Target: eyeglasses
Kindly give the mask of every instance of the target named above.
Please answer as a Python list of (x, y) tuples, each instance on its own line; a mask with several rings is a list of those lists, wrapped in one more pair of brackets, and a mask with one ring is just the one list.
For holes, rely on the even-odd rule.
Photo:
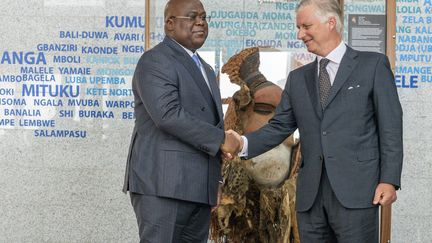
[(211, 18), (210, 16), (203, 15), (201, 16), (195, 15), (192, 15), (188, 16), (172, 16), (168, 18), (171, 19), (184, 19), (189, 22), (194, 23), (195, 23), (200, 20), (204, 22), (210, 22)]

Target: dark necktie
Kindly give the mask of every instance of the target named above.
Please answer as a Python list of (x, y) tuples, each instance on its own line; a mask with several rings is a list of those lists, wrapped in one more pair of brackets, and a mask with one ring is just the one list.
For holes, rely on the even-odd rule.
[(329, 75), (326, 69), (327, 64), (329, 63), (329, 59), (322, 58), (320, 62), (319, 73), (319, 85), (320, 99), (321, 105), (323, 109), (325, 108), (327, 104), (326, 104), (328, 97), (330, 93), (331, 84)]

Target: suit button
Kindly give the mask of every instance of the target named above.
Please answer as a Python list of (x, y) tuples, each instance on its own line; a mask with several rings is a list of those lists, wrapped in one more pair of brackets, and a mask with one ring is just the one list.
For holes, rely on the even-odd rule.
[(323, 155), (319, 155), (320, 162), (321, 161), (323, 161)]
[(321, 133), (325, 136), (328, 134), (326, 133), (328, 132), (324, 131)]
[(201, 111), (205, 111), (205, 107), (201, 107)]

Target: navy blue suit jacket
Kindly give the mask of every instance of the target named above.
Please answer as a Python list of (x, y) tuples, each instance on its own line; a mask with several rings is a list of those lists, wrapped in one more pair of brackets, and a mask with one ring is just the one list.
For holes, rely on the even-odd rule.
[(221, 178), (221, 160), (219, 148), (224, 136), (222, 110), (220, 92), (216, 82), (215, 74), (211, 67), (201, 59), (203, 65), (207, 75), (211, 91), (207, 85), (201, 72), (187, 52), (177, 43), (167, 36), (163, 41), (153, 48), (143, 54), (138, 63), (132, 82), (135, 104), (136, 121), (132, 136), (127, 163), (124, 190), (144, 194), (178, 199), (206, 204), (215, 205), (217, 200), (218, 183)]
[(402, 134), (402, 110), (393, 76), (387, 56), (377, 53), (356, 51), (348, 47), (342, 60), (331, 89), (328, 104), (323, 111), (320, 104), (318, 86), (317, 65), (316, 61), (290, 72), (281, 100), (275, 115), (266, 126), (256, 132), (246, 135), (249, 143), (248, 149), (249, 157), (253, 157), (266, 151), (279, 144), (297, 128), (299, 129), (302, 153), (302, 161), (297, 180), (297, 199), (296, 207), (298, 211), (306, 211), (311, 207), (318, 192), (323, 162), (326, 169), (331, 186), (341, 204), (348, 208), (362, 208), (373, 207), (372, 202), (377, 184), (383, 182), (400, 186), (403, 155)]

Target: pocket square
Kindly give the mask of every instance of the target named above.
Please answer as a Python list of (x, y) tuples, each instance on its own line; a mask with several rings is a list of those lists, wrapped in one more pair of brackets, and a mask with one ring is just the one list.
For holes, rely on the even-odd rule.
[(350, 90), (353, 89), (360, 88), (360, 85), (356, 84), (358, 85), (352, 86), (350, 86), (346, 89)]

